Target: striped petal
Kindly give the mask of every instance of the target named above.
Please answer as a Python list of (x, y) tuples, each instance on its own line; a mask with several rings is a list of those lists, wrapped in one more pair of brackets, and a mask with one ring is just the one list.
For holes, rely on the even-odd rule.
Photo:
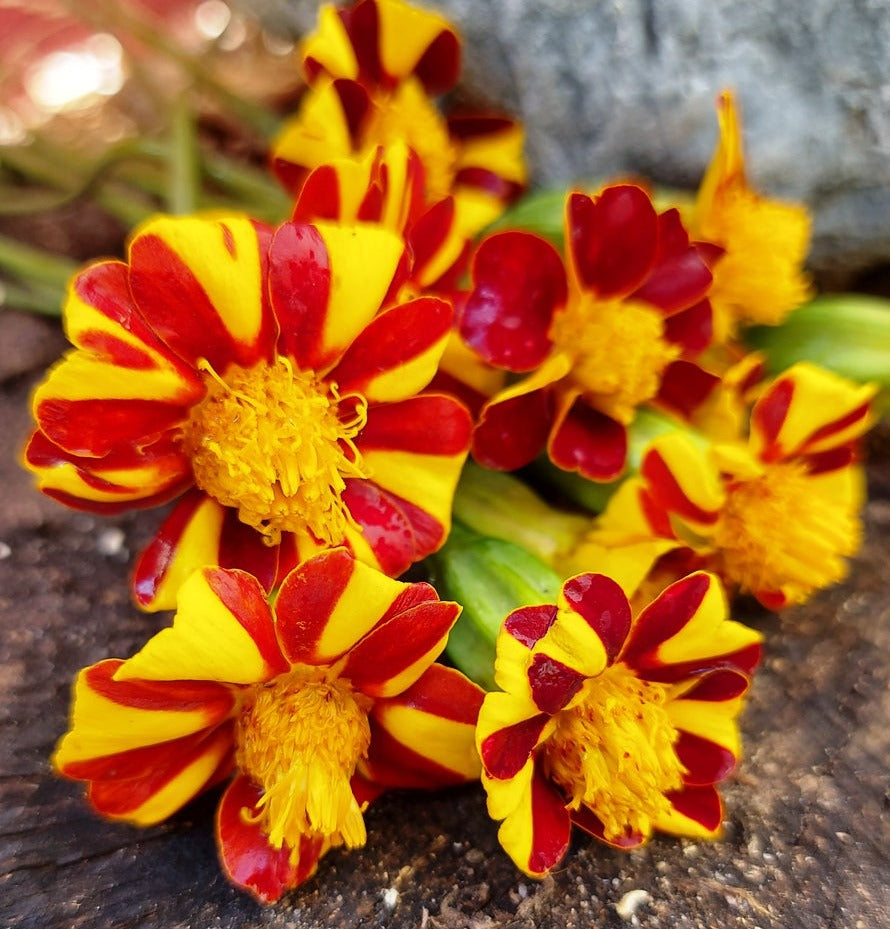
[(137, 561), (133, 576), (133, 589), (137, 603), (145, 610), (175, 609), (177, 592), (184, 581), (201, 566), (219, 564), (219, 541), (225, 518), (225, 509), (196, 488), (185, 496), (171, 512)]
[(143, 448), (118, 449), (99, 459), (79, 456), (65, 451), (40, 432), (34, 432), (24, 451), (24, 464), (36, 476), (38, 488), (47, 495), (73, 508), (106, 514), (118, 513), (132, 509), (156, 506), (177, 496), (192, 484), (191, 467), (174, 442), (167, 437)]
[(357, 643), (389, 615), (391, 609), (405, 608), (405, 596), (418, 597), (413, 587), (393, 580), (354, 558), (346, 549), (338, 548), (318, 555), (302, 563), (284, 579), (275, 602), (275, 625), (282, 650), (291, 664), (323, 665), (332, 663), (355, 647)]
[(219, 856), (224, 872), (230, 881), (249, 892), (263, 904), (274, 903), (287, 891), (300, 885), (315, 873), (319, 859), (328, 849), (325, 839), (318, 837), (302, 837), (295, 861), (292, 861), (293, 850), (286, 845), (278, 849), (273, 848), (258, 824), (261, 816), (257, 807), (263, 793), (245, 777), (237, 777), (229, 786), (221, 799), (216, 816), (216, 833)]
[(487, 362), (517, 372), (533, 370), (544, 361), (552, 347), (549, 332), (554, 315), (565, 303), (567, 295), (565, 272), (559, 254), (546, 240), (525, 232), (507, 232), (488, 237), (479, 247), (473, 259), (473, 287), (460, 318), (459, 329), (462, 339)]
[(342, 674), (364, 693), (375, 698), (393, 697), (410, 687), (443, 651), (451, 628), (459, 615), (461, 607), (456, 603), (431, 600), (398, 612), (392, 612), (369, 632), (348, 654)]
[(498, 780), (509, 780), (516, 777), (530, 759), (533, 751), (547, 736), (546, 728), (550, 718), (547, 713), (541, 713), (531, 701), (517, 700), (514, 695), (497, 692), (486, 694), (479, 716), (477, 731), (477, 745), (482, 762), (488, 776)]
[[(212, 730), (230, 714), (235, 702), (232, 690), (216, 682), (184, 680), (169, 682), (121, 681), (114, 677), (124, 662), (111, 658), (83, 670), (78, 676), (74, 688), (70, 730), (60, 742), (53, 757), (53, 764), (62, 775), (78, 779), (111, 779), (119, 769), (127, 777), (139, 770), (137, 765), (128, 766), (126, 757), (128, 753), (173, 742)], [(103, 759), (115, 759), (119, 765), (102, 764)]]
[(533, 776), (516, 809), (504, 819), (498, 833), (500, 843), (519, 869), (529, 876), (543, 877), (562, 860), (569, 846), (571, 822), (563, 797), (544, 775), (535, 769)]
[(843, 445), (861, 437), (874, 421), (869, 407), (876, 389), (873, 385), (857, 385), (833, 373), (805, 362), (795, 365), (774, 381), (754, 406), (751, 416), (751, 440), (754, 453), (764, 460), (773, 461), (796, 454), (817, 454)]
[(173, 351), (194, 366), (204, 357), (219, 374), (232, 364), (248, 367), (270, 354), (274, 343), (275, 326), (268, 301), (266, 283), (266, 254), (271, 231), (244, 217), (234, 215), (226, 218), (162, 217), (150, 220), (138, 229), (129, 246), (130, 284), (135, 302), (146, 321)]
[(273, 140), (270, 160), (274, 172), (283, 185), (294, 195), (299, 194), (308, 170), (341, 159), (352, 157), (358, 154), (353, 141), (362, 117), (366, 115), (371, 105), (367, 92), (359, 85), (351, 81), (339, 80), (324, 80), (305, 90), (296, 115), (285, 121), (277, 137)]
[(119, 262), (102, 262), (85, 268), (72, 282), (64, 309), (67, 334), (77, 349), (53, 368), (47, 380), (35, 392), (32, 406), (36, 421), (50, 440), (70, 453), (100, 458), (114, 449), (126, 448), (137, 442), (144, 445), (186, 419), (188, 407), (203, 395), (204, 387), (196, 372), (185, 366), (164, 346), (139, 315), (130, 294), (126, 265)]
[(568, 608), (583, 618), (587, 624), (600, 640), (605, 651), (609, 663), (615, 661), (623, 646), (631, 627), (631, 610), (627, 599), (620, 586), (607, 576), (587, 573), (568, 579), (564, 584), (561, 592), (560, 607)]
[(700, 669), (737, 654), (745, 655), (747, 650), (758, 647), (762, 637), (757, 631), (726, 618), (728, 610), (726, 596), (717, 578), (704, 572), (696, 572), (671, 585), (638, 615), (621, 657), (623, 662), (641, 671), (673, 665), (694, 665), (697, 661)]
[(372, 738), (368, 758), (359, 765), (367, 778), (390, 788), (399, 787), (439, 788), (477, 779), (480, 772), (480, 761), (474, 745), (474, 730), (485, 692), (456, 670), (433, 663), (410, 688), (395, 697), (376, 701), (371, 713)]
[(427, 386), (436, 371), (450, 333), (453, 310), (448, 302), (432, 297), (422, 297), (408, 303), (393, 307), (377, 316), (354, 340), (328, 378), (337, 383), (341, 393), (359, 392), (370, 402), (392, 402), (410, 397)]
[(691, 786), (667, 795), (672, 807), (669, 812), (658, 817), (654, 824), (658, 830), (670, 834), (695, 838), (715, 838), (720, 832), (723, 813), (722, 803), (715, 787), (709, 786)]
[(262, 682), (288, 670), (289, 666), (282, 655), (276, 640), (271, 611), (262, 588), (256, 579), (242, 571), (207, 567), (194, 572), (181, 586), (178, 597), (178, 609), (171, 627), (160, 631), (134, 656), (124, 663), (116, 673), (116, 680), (209, 680), (243, 684)]
[(359, 72), (357, 58), (342, 16), (334, 4), (324, 4), (319, 9), (317, 29), (303, 40), (300, 50), (305, 75), (310, 82), (322, 71), (336, 77), (356, 78)]
[[(342, 497), (359, 529), (347, 526), (345, 535), (347, 544), (359, 559), (367, 563), (375, 565), (384, 573), (391, 576), (399, 576), (413, 564), (440, 548), (447, 536), (450, 520), (443, 522), (427, 510), (428, 502), (418, 505), (381, 487), (375, 481), (349, 479)], [(445, 470), (438, 476), (456, 481), (458, 466), (451, 462), (455, 470), (449, 471), (449, 464), (444, 460)], [(428, 474), (425, 479), (428, 486), (435, 474)], [(429, 491), (431, 498), (437, 487), (433, 483)], [(445, 499), (440, 493), (435, 499)]]
[(286, 223), (277, 230), (271, 243), (269, 281), (272, 303), (281, 328), (280, 350), (294, 357), (300, 367), (321, 370), (332, 366), (377, 313), (394, 277), (404, 250), (404, 242), (398, 234), (375, 224), (344, 225), (318, 222), (312, 227)]
[(582, 804), (577, 810), (570, 810), (572, 823), (604, 843), (616, 848), (627, 850), (639, 847), (649, 837), (639, 832), (628, 831), (618, 836), (606, 837), (604, 825), (597, 815), (588, 807)]
[(658, 438), (649, 445), (641, 463), (640, 470), (656, 503), (661, 507), (704, 531), (716, 523), (726, 495), (718, 475), (704, 454), (681, 433), (673, 432)]
[(216, 783), (230, 771), (232, 763), (232, 733), (230, 727), (223, 727), (207, 735), (203, 734), (140, 750), (138, 760), (129, 755), (135, 774), (128, 778), (123, 772), (123, 766), (107, 778), (91, 779), (88, 792), (89, 803), (102, 815), (115, 819), (122, 819), (142, 827), (162, 822), (203, 791)]
[(378, 49), (380, 70), (388, 77), (401, 80), (414, 73), (423, 82), (428, 92), (437, 94), (444, 93), (456, 83), (460, 67), (460, 42), (450, 23), (438, 14), (412, 6), (400, 0), (373, 0), (378, 19)]

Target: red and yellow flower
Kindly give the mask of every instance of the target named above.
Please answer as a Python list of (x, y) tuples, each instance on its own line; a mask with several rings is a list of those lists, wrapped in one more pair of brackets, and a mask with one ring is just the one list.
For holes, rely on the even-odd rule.
[(245, 572), (211, 567), (200, 569), (183, 584), (173, 625), (157, 634), (132, 659), (108, 659), (81, 671), (75, 686), (71, 728), (58, 745), (53, 764), (63, 776), (87, 782), (89, 803), (102, 815), (146, 827), (166, 819), (203, 790), (233, 776), (220, 801), (215, 825), (221, 863), (230, 880), (269, 903), (313, 874), (320, 856), (333, 846), (359, 847), (365, 843), (364, 807), (385, 789), (400, 787), (437, 788), (476, 779), (480, 769), (472, 738), (483, 691), (457, 672), (434, 663), (461, 608), (455, 603), (439, 601), (429, 584), (396, 582), (357, 561), (344, 549), (334, 549), (307, 560), (285, 578), (272, 607), (258, 581)]
[[(712, 275), (689, 239), (674, 208), (658, 215), (646, 191), (632, 185), (608, 186), (595, 198), (577, 192), (569, 195), (566, 206), (567, 265), (550, 243), (530, 233), (513, 231), (496, 234), (483, 241), (473, 259), (473, 288), (459, 317), (460, 333), (467, 344), (490, 365), (525, 375), (494, 395), (483, 409), (473, 440), (473, 457), (488, 467), (509, 471), (527, 464), (545, 448), (555, 465), (594, 480), (611, 480), (623, 472), (627, 451), (626, 427), (641, 404), (658, 401), (663, 382), (671, 384), (671, 405), (689, 409), (714, 386), (711, 375), (690, 376), (698, 368), (690, 361), (710, 343), (710, 307), (707, 297)], [(684, 388), (697, 397), (683, 397)]]
[(811, 297), (812, 289), (803, 267), (809, 247), (810, 219), (805, 207), (764, 197), (751, 188), (746, 177), (740, 122), (733, 95), (726, 90), (718, 98), (719, 141), (688, 218), (692, 237), (703, 240), (702, 251), (713, 271), (714, 279), (710, 297), (714, 312), (715, 339), (722, 342), (734, 335), (740, 325), (762, 324), (777, 325), (794, 309)]
[(521, 607), (508, 616), (497, 640), (496, 680), (503, 692), (487, 693), (480, 712), (476, 735), (490, 815), (501, 822), (498, 839), (519, 868), (530, 876), (543, 877), (561, 861), (568, 847), (572, 823), (612, 846), (625, 849), (640, 845), (656, 830), (693, 837), (715, 837), (721, 826), (722, 806), (715, 784), (730, 775), (740, 754), (736, 719), (760, 652), (760, 634), (726, 618), (727, 605), (720, 583), (702, 571), (674, 583), (635, 616), (619, 585), (605, 575), (584, 573), (565, 581), (557, 604)]
[[(626, 480), (607, 506), (588, 542), (606, 549), (609, 565), (627, 564), (625, 589), (633, 588), (648, 572), (639, 559), (651, 554), (650, 561), (675, 548), (687, 548), (696, 563), (718, 573), (729, 587), (752, 594), (771, 610), (803, 602), (818, 590), (843, 580), (847, 570), (846, 559), (855, 554), (861, 543), (860, 510), (866, 495), (858, 442), (873, 422), (870, 406), (876, 388), (858, 385), (808, 363), (797, 364), (773, 381), (752, 407), (748, 442), (701, 443), (678, 431), (654, 439), (643, 455), (639, 475)], [(582, 544), (573, 559), (596, 557), (590, 545)]]
[(306, 39), (302, 46), (303, 72), (309, 85), (296, 115), (286, 123), (272, 150), (272, 165), (282, 182), (296, 195), (309, 169), (345, 157), (361, 159), (380, 145), (404, 140), (419, 156), (424, 168), (426, 198), (431, 203), (453, 194), (458, 225), (469, 236), (496, 218), (506, 203), (521, 193), (526, 181), (522, 128), (510, 118), (473, 113), (456, 113), (445, 119), (431, 97), (452, 89), (460, 72), (460, 40), (451, 25), (438, 14), (412, 7), (401, 0), (361, 0), (347, 7), (321, 6), (317, 31)]
[(183, 496), (137, 563), (134, 582), (137, 601), (147, 609), (171, 608), (179, 585), (196, 567), (211, 564), (248, 569), (269, 589), (298, 561), (326, 547), (346, 544), (360, 559), (394, 576), (439, 547), (448, 533), (453, 492), (469, 444), (470, 416), (453, 397), (422, 391), (433, 376), (451, 329), (452, 305), (433, 296), (402, 302), (388, 300), (406, 264), (402, 237), (375, 224), (287, 223), (273, 230), (240, 216), (155, 218), (137, 230), (129, 246), (129, 262), (103, 261), (87, 267), (73, 280), (65, 309), (67, 332), (75, 347), (51, 372), (32, 400), (37, 427), (24, 456), (44, 492), (71, 506), (102, 513), (149, 506)]

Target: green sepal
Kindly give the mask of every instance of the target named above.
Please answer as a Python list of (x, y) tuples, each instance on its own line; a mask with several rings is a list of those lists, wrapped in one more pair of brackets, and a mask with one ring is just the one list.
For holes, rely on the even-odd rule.
[(449, 636), (446, 654), (456, 667), (486, 690), (496, 689), (494, 674), (497, 636), (506, 617), (520, 606), (556, 602), (563, 581), (553, 570), (525, 549), (513, 543), (480, 535), (457, 523), (453, 527), (446, 545), (429, 559), (433, 581), (442, 599), (458, 601), (464, 608)]
[(818, 297), (792, 312), (781, 325), (751, 327), (743, 334), (746, 345), (765, 354), (769, 372), (778, 374), (799, 361), (809, 361), (837, 374), (860, 383), (873, 382), (882, 390), (875, 404), (886, 414), (890, 409), (890, 299), (860, 294), (831, 294)]

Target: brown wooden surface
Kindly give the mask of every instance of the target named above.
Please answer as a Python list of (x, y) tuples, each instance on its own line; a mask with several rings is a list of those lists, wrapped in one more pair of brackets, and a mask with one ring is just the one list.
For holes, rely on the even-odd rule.
[[(0, 652), (0, 928), (251, 929), (255, 927), (390, 927), (557, 929), (594, 926), (819, 929), (879, 929), (890, 926), (890, 836), (888, 832), (890, 737), (890, 443), (886, 432), (874, 438), (865, 545), (848, 582), (779, 620), (748, 605), (735, 612), (767, 633), (767, 650), (742, 724), (747, 753), (734, 781), (725, 787), (726, 830), (722, 842), (707, 844), (659, 838), (640, 851), (623, 855), (578, 836), (562, 869), (541, 883), (524, 878), (500, 850), (477, 786), (433, 796), (390, 795), (367, 814), (369, 844), (357, 853), (328, 855), (315, 879), (267, 910), (226, 884), (217, 865), (211, 827), (216, 794), (201, 798), (166, 825), (144, 831), (102, 822), (90, 813), (79, 786), (52, 776), (47, 759), (65, 728), (71, 678), (83, 666), (108, 656), (127, 657), (168, 619), (140, 614), (128, 601), (127, 572), (132, 556), (160, 517), (155, 511), (118, 521), (75, 514), (39, 497), (14, 460), (28, 427), (26, 400), (33, 379), (64, 345), (52, 323), (6, 314), (0, 323)], [(650, 895), (626, 921), (615, 906), (635, 888)]]

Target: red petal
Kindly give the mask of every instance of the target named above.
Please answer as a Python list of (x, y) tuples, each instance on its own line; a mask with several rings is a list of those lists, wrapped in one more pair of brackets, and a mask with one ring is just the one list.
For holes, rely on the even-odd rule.
[(716, 789), (712, 786), (691, 786), (666, 795), (674, 808), (683, 815), (697, 822), (709, 831), (714, 831), (719, 827), (722, 820), (722, 804)]
[(501, 402), (488, 403), (483, 409), (472, 439), (472, 455), (483, 466), (499, 470), (514, 470), (531, 462), (545, 446), (550, 429), (553, 414), (551, 390), (543, 389), (520, 395)]
[(311, 171), (300, 188), (299, 195), (292, 217), (294, 223), (310, 223), (316, 220), (335, 220), (340, 218), (341, 203), (339, 177), (336, 168), (331, 165), (324, 164)]
[(541, 639), (556, 619), (557, 609), (555, 605), (540, 605), (536, 606), (521, 607), (510, 614), (504, 622), (504, 629), (515, 639), (530, 649)]
[(794, 392), (794, 381), (790, 378), (783, 380), (777, 380), (755, 404), (751, 414), (751, 431), (758, 430), (764, 441), (763, 459), (767, 461), (775, 460), (783, 455), (777, 444), (777, 439), (785, 422)]
[[(116, 449), (100, 459), (72, 454), (59, 447), (39, 431), (31, 436), (24, 452), (26, 462), (38, 469), (49, 469), (66, 463), (74, 465), (85, 484), (104, 492), (119, 492), (122, 498), (120, 502), (89, 500), (49, 487), (43, 487), (42, 493), (72, 508), (107, 515), (157, 506), (177, 497), (193, 484), (190, 464), (169, 436), (144, 448), (128, 448)], [(137, 499), (132, 499), (133, 485), (113, 484), (91, 473), (93, 469), (138, 470), (148, 464), (156, 467), (162, 461), (168, 474), (166, 486), (154, 493)]]
[[(209, 734), (205, 731), (190, 737), (146, 748), (136, 752), (126, 754), (116, 769), (105, 769), (105, 779), (91, 780), (88, 792), (89, 801), (97, 812), (110, 817), (125, 817), (137, 810), (163, 789), (186, 768), (205, 754), (226, 751), (225, 745), (232, 742), (232, 726), (225, 726)], [(218, 781), (221, 773), (218, 766), (203, 783), (181, 801), (182, 806)], [(228, 752), (223, 763), (229, 771), (234, 757)]]
[(432, 260), (447, 241), (454, 222), (454, 199), (449, 196), (435, 204), (425, 211), (411, 227), (406, 237), (413, 253), (413, 273), (415, 278), (422, 277), (424, 268)]
[(371, 696), (378, 696), (378, 691), (425, 656), (439, 644), (444, 647), (445, 640), (460, 611), (459, 604), (435, 600), (419, 604), (394, 616), (379, 624), (360, 641), (348, 654), (342, 675), (351, 680), (354, 686)]
[(494, 235), (482, 242), (473, 260), (473, 287), (461, 317), (459, 331), (464, 341), (489, 363), (517, 372), (532, 370), (546, 358), (552, 345), (548, 334), (554, 313), (565, 304), (567, 293), (565, 274), (561, 259), (555, 249), (543, 239), (526, 232), (506, 232)]
[(641, 833), (628, 832), (616, 838), (605, 839), (603, 823), (589, 807), (582, 805), (579, 809), (570, 811), (572, 823), (591, 835), (610, 846), (626, 850), (638, 847), (644, 842), (646, 837)]
[(124, 450), (133, 445), (147, 445), (184, 423), (188, 417), (188, 408), (161, 401), (129, 399), (99, 399), (69, 400), (57, 398), (42, 400), (35, 410), (35, 417), (41, 429), (52, 441), (73, 454), (99, 458), (119, 449)]
[(691, 306), (704, 298), (712, 281), (712, 275), (696, 248), (689, 244), (689, 239), (675, 208), (658, 215), (658, 245), (654, 266), (643, 284), (633, 295), (634, 299), (645, 301), (659, 308), (666, 314), (674, 314)]
[(645, 454), (641, 464), (640, 473), (648, 483), (653, 497), (660, 506), (687, 519), (704, 524), (714, 524), (719, 516), (719, 511), (706, 511), (689, 499), (661, 455), (657, 450), (651, 450)]
[(380, 314), (356, 337), (332, 372), (328, 375), (329, 379), (337, 383), (341, 393), (361, 392), (365, 386), (376, 378), (409, 364), (440, 341), (450, 331), (453, 312), (451, 304), (433, 297), (422, 297), (407, 303), (393, 307)]
[(531, 785), (532, 843), (527, 869), (536, 874), (543, 874), (548, 872), (559, 863), (567, 851), (570, 839), (571, 821), (562, 796), (549, 781), (538, 771), (536, 766)]
[(458, 80), (461, 68), (461, 47), (457, 36), (449, 30), (443, 30), (433, 41), (421, 57), (414, 69), (414, 73), (430, 95), (437, 96), (445, 93), (452, 89)]
[(569, 667), (542, 654), (535, 655), (527, 673), (532, 697), (537, 707), (544, 713), (554, 715), (562, 709), (580, 689), (584, 681), (584, 677)]
[(142, 606), (147, 606), (153, 602), (172, 563), (181, 538), (198, 508), (207, 498), (204, 492), (195, 488), (185, 495), (166, 518), (154, 537), (138, 558), (134, 569), (132, 582), (135, 600)]
[(685, 418), (690, 417), (721, 383), (721, 378), (706, 371), (694, 363), (682, 360), (677, 360), (670, 363), (663, 372), (657, 399), (658, 404)]
[(686, 680), (701, 675), (708, 675), (725, 671), (734, 673), (739, 672), (748, 679), (761, 659), (762, 649), (759, 644), (753, 644), (737, 651), (718, 656), (708, 656), (684, 662), (675, 663), (668, 665), (661, 665), (644, 657), (637, 659), (639, 668), (644, 669), (644, 679), (656, 682), (669, 683)]
[(271, 847), (266, 836), (255, 822), (257, 804), (262, 794), (247, 778), (240, 776), (233, 781), (222, 796), (216, 818), (216, 831), (219, 856), (223, 868), (230, 881), (254, 895), (260, 902), (268, 904), (277, 901), (285, 891), (296, 887), (315, 873), (322, 850), (322, 839), (301, 839), (298, 863), (290, 864), (290, 848), (285, 845), (280, 850)]
[[(129, 281), (133, 297), (142, 315), (151, 327), (175, 353), (194, 367), (201, 358), (206, 359), (217, 372), (222, 372), (233, 363), (249, 368), (267, 352), (273, 336), (274, 323), (263, 291), (262, 323), (256, 341), (250, 344), (235, 339), (189, 266), (159, 235), (144, 234), (136, 237), (131, 245)], [(267, 263), (266, 254), (271, 230), (256, 224), (257, 245), (262, 276), (265, 280)], [(217, 230), (231, 251), (231, 232), (221, 219)]]
[(458, 455), (465, 452), (469, 444), (472, 426), (470, 417), (463, 405), (447, 395), (424, 393), (403, 401), (373, 405), (368, 409), (368, 421), (355, 442), (359, 450), (382, 449), (397, 450), (426, 455)]
[(565, 582), (562, 592), (572, 609), (582, 617), (602, 641), (609, 663), (615, 660), (623, 647), (631, 627), (632, 615), (627, 598), (619, 585), (610, 578), (600, 574), (587, 573), (571, 578)]
[(588, 405), (582, 398), (577, 398), (561, 421), (555, 425), (551, 433), (548, 450), (551, 461), (564, 470), (578, 472), (584, 477), (596, 481), (610, 481), (620, 476), (625, 467), (627, 454), (627, 433), (625, 427), (615, 420)]
[(244, 571), (215, 568), (204, 568), (204, 575), (208, 586), (250, 636), (270, 671), (270, 677), (290, 671), (290, 665), (283, 655), (279, 646), (272, 614), (263, 589), (257, 579)]
[(655, 261), (658, 242), (658, 218), (648, 195), (640, 188), (628, 185), (608, 187), (595, 201), (580, 192), (571, 194), (567, 206), (570, 245), (579, 282), (602, 299), (630, 294), (644, 282)]
[(541, 733), (550, 717), (543, 713), (531, 718), (493, 732), (482, 741), (480, 749), (481, 759), (486, 771), (491, 777), (502, 780), (512, 778), (523, 768), (537, 744)]
[(438, 664), (432, 664), (418, 681), (400, 695), (380, 702), (391, 705), (396, 704), (429, 713), (448, 720), (469, 725), (475, 725), (484, 695), (484, 691), (457, 670)]
[(622, 661), (633, 667), (639, 667), (638, 662), (682, 629), (695, 614), (713, 582), (711, 576), (700, 572), (681, 579), (668, 587), (638, 615), (621, 656)]
[(276, 232), (270, 245), (269, 286), (271, 301), (279, 326), (278, 352), (294, 358), (301, 369), (323, 368), (332, 361), (321, 356), (322, 337), (327, 311), (331, 280), (331, 271), (326, 247), (320, 235), (313, 226), (284, 223)]
[(713, 338), (713, 312), (709, 300), (705, 299), (667, 318), (665, 322), (665, 337), (667, 341), (681, 346), (687, 355), (697, 355), (710, 345)]
[(702, 786), (716, 783), (726, 778), (734, 770), (736, 763), (736, 756), (726, 748), (702, 737), (682, 730), (674, 747), (674, 751), (681, 762), (688, 770), (683, 779), (685, 784), (696, 786)]
[(369, 480), (348, 479), (342, 497), (350, 512), (362, 529), (364, 541), (370, 546), (383, 572), (396, 578), (415, 563), (438, 549), (445, 540), (445, 528), (435, 517), (401, 497), (387, 492)]
[(354, 569), (354, 557), (344, 549), (335, 549), (312, 558), (300, 565), (285, 578), (275, 601), (275, 619), (278, 641), (285, 656), (292, 664), (314, 664), (317, 648), (330, 618), (348, 585)]
[(218, 563), (220, 567), (241, 569), (254, 576), (267, 592), (272, 590), (278, 573), (278, 558), (280, 546), (267, 544), (262, 534), (241, 521), (235, 509), (227, 508), (224, 512), (223, 523), (220, 533)]
[(705, 675), (689, 690), (683, 693), (682, 699), (720, 702), (733, 699), (742, 695), (747, 691), (750, 681), (748, 676), (733, 669), (721, 668)]

